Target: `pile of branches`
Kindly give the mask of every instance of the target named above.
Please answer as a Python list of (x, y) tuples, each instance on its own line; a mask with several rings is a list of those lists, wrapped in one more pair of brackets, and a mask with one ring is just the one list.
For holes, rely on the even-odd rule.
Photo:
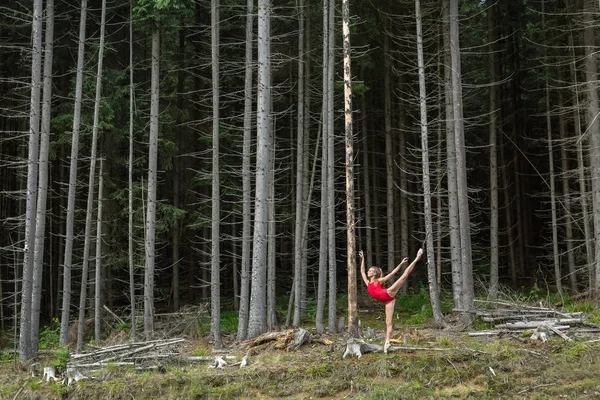
[(100, 368), (109, 365), (125, 366), (127, 365), (136, 366), (160, 363), (161, 364), (179, 359), (181, 355), (178, 346), (185, 341), (181, 338), (157, 340), (139, 342), (122, 344), (100, 348), (94, 351), (71, 355), (68, 367), (81, 369)]
[[(584, 314), (580, 312), (568, 312), (548, 307), (524, 305), (498, 301), (496, 302), (481, 302), (490, 308), (475, 310), (475, 314), (484, 322), (491, 323), (495, 329), (468, 333), (472, 336), (482, 336), (518, 333), (522, 334), (532, 332), (531, 339), (537, 339), (545, 341), (546, 335), (556, 334), (568, 341), (572, 340), (565, 332), (570, 330), (576, 333), (595, 333), (600, 331), (596, 326), (586, 323)], [(497, 308), (489, 307), (491, 305)]]

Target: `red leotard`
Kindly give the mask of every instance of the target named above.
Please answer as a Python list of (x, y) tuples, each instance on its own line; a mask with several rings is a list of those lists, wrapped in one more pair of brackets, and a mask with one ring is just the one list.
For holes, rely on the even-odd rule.
[(389, 295), (386, 288), (382, 287), (380, 282), (376, 280), (368, 283), (367, 288), (368, 293), (375, 299), (384, 303), (388, 303), (388, 302), (393, 300), (396, 298)]

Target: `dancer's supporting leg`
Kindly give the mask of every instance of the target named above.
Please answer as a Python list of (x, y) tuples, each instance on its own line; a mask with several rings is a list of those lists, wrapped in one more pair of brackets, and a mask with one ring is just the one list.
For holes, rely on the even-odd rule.
[(388, 353), (387, 352), (390, 346), (390, 340), (392, 335), (393, 327), (393, 318), (395, 303), (396, 300), (394, 299), (385, 304), (386, 326), (386, 338), (384, 346), (384, 353)]

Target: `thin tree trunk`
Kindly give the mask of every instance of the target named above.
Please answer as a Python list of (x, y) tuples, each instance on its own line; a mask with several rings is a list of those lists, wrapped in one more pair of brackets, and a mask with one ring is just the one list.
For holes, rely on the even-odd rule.
[(222, 348), (222, 342), (220, 330), (220, 169), (219, 126), (220, 122), (219, 107), (220, 87), (219, 56), (219, 15), (220, 7), (219, 0), (211, 0), (211, 33), (212, 77), (212, 109), (213, 113), (212, 124), (212, 184), (211, 249), (211, 327), (214, 343), (214, 347), (218, 349)]
[(444, 0), (443, 9), (445, 49), (444, 57), (445, 69), (445, 93), (446, 127), (447, 165), (448, 199), (448, 206), (451, 262), (453, 295), (454, 305), (456, 309), (463, 309), (463, 289), (461, 265), (462, 252), (461, 247), (460, 227), (458, 209), (458, 200), (455, 135), (454, 116), (452, 89), (452, 69), (450, 53), (450, 40), (449, 5), (448, 0)]
[[(455, 128), (456, 173), (461, 249), (461, 260), (463, 309), (467, 311), (473, 309), (474, 295), (470, 231), (470, 221), (468, 197), (467, 172), (464, 133), (463, 109), (459, 36), (458, 5), (458, 0), (450, 0), (449, 16), (450, 20), (450, 54), (452, 69), (452, 85), (453, 117)], [(470, 314), (464, 314), (464, 318), (470, 318)]]
[(387, 239), (387, 271), (390, 272), (396, 267), (395, 252), (395, 238), (394, 215), (394, 193), (395, 189), (393, 168), (394, 162), (392, 154), (393, 150), (391, 114), (391, 81), (390, 77), (391, 71), (391, 65), (389, 43), (389, 33), (384, 31), (384, 120), (385, 142), (386, 187), (386, 205)]
[[(46, 23), (44, 59), (42, 113), (40, 146), (38, 172), (39, 176), (38, 184), (34, 258), (33, 271), (31, 337), (31, 342), (33, 349), (33, 354), (36, 354), (38, 349), (40, 310), (41, 306), (45, 237), (46, 215), (48, 194), (49, 168), (50, 132), (52, 85), (53, 50), (54, 30), (54, 0), (46, 0)], [(50, 274), (49, 282), (52, 283), (52, 274)]]
[(68, 344), (68, 336), (72, 288), (71, 284), (72, 268), (72, 259), (74, 235), (73, 231), (77, 178), (77, 170), (79, 146), (79, 135), (81, 120), (81, 115), (85, 43), (85, 38), (87, 7), (87, 0), (82, 0), (81, 5), (78, 50), (77, 61), (76, 84), (73, 117), (73, 126), (71, 144), (69, 183), (67, 206), (65, 247), (64, 254), (63, 279), (63, 292), (61, 316), (60, 343), (63, 347)]
[(155, 248), (157, 181), (157, 169), (159, 117), (159, 82), (160, 32), (157, 22), (152, 22), (151, 75), (151, 94), (150, 117), (149, 145), (148, 168), (148, 185), (145, 236), (145, 240), (146, 266), (144, 278), (144, 333), (146, 340), (150, 340), (154, 334), (154, 285), (155, 263)]
[(135, 340), (136, 334), (136, 313), (135, 290), (134, 259), (133, 234), (133, 168), (134, 146), (134, 77), (133, 50), (133, 0), (130, 0), (129, 46), (129, 93), (130, 97), (129, 106), (129, 148), (128, 171), (128, 257), (129, 277), (130, 315), (131, 322), (130, 333), (131, 340)]
[(331, 333), (337, 332), (336, 315), (337, 277), (337, 270), (335, 226), (335, 153), (334, 107), (334, 88), (335, 84), (334, 80), (335, 58), (335, 0), (329, 0), (328, 25), (328, 64), (327, 72), (328, 76), (327, 80), (328, 88), (326, 93), (328, 98), (327, 103), (327, 109), (328, 115), (327, 120), (328, 126), (327, 133), (328, 148), (327, 167), (327, 204), (328, 222), (327, 226), (328, 238), (328, 278), (329, 282), (328, 311), (328, 326)]
[[(577, 272), (575, 264), (575, 256), (573, 242), (573, 222), (571, 206), (571, 194), (569, 178), (569, 165), (567, 143), (567, 123), (564, 113), (559, 114), (559, 127), (561, 142), (561, 158), (562, 186), (563, 198), (562, 202), (564, 210), (565, 226), (565, 237), (570, 287), (573, 292), (577, 292)], [(564, 100), (562, 91), (558, 91), (559, 101), (558, 107), (564, 109)]]
[(253, 44), (253, 0), (247, 0), (246, 21), (245, 73), (244, 106), (243, 144), (242, 167), (242, 189), (243, 195), (242, 208), (242, 253), (240, 283), (240, 299), (237, 340), (245, 340), (247, 336), (248, 324), (248, 315), (250, 296), (249, 292), (250, 286), (250, 267), (252, 239), (251, 234), (252, 229), (251, 212), (251, 148), (252, 126), (252, 80)]
[(507, 241), (507, 245), (509, 260), (509, 268), (511, 280), (511, 284), (514, 286), (517, 282), (517, 266), (514, 245), (513, 223), (511, 207), (511, 200), (512, 196), (509, 189), (509, 172), (510, 164), (506, 159), (504, 151), (504, 145), (503, 136), (500, 134), (499, 143), (499, 165), (502, 165), (501, 172), (503, 198), (505, 210), (504, 212), (506, 221)]
[[(410, 236), (409, 217), (408, 179), (408, 167), (407, 131), (406, 105), (402, 98), (399, 98), (398, 128), (399, 130), (398, 138), (399, 154), (399, 178), (400, 192), (399, 196), (400, 214), (399, 225), (400, 235), (400, 254), (409, 254), (409, 240)], [(398, 85), (402, 93), (405, 88), (404, 78), (400, 74)], [(404, 292), (408, 289), (406, 284), (401, 290)]]
[(103, 170), (103, 161), (101, 158), (98, 176), (99, 174), (98, 192), (97, 215), (96, 242), (95, 276), (95, 311), (94, 315), (95, 325), (95, 342), (100, 343), (101, 328), (102, 304), (102, 246), (103, 202), (103, 187), (104, 183)]
[(575, 90), (573, 93), (573, 118), (575, 134), (577, 141), (576, 146), (578, 165), (578, 172), (579, 194), (582, 211), (582, 221), (584, 233), (584, 240), (586, 251), (586, 258), (588, 270), (588, 286), (591, 291), (593, 288), (594, 276), (595, 272), (594, 267), (594, 254), (592, 233), (590, 227), (589, 208), (587, 200), (587, 192), (586, 183), (585, 164), (583, 152), (583, 140), (580, 115), (579, 93), (578, 89), (579, 85), (577, 77), (576, 66), (576, 58), (572, 32), (569, 36), (569, 46), (572, 50), (572, 57), (573, 61), (569, 64), (571, 77)]
[(21, 311), (19, 347), (19, 361), (24, 364), (35, 355), (34, 347), (31, 342), (32, 334), (32, 308), (33, 268), (35, 243), (38, 179), (38, 158), (40, 127), (40, 104), (42, 57), (42, 0), (35, 0), (33, 4), (31, 80), (28, 149), (27, 170), (27, 185), (23, 266), (22, 279)]
[(89, 256), (91, 241), (91, 235), (92, 219), (94, 196), (94, 186), (96, 170), (96, 165), (100, 107), (102, 87), (103, 61), (105, 34), (105, 28), (106, 0), (102, 0), (101, 22), (100, 31), (98, 59), (94, 111), (90, 160), (90, 166), (88, 184), (88, 191), (84, 240), (84, 252), (82, 260), (82, 277), (80, 295), (77, 337), (77, 352), (82, 352), (85, 326), (85, 318), (88, 282)]
[(493, 300), (497, 297), (499, 288), (499, 218), (498, 185), (497, 138), (499, 116), (498, 105), (498, 89), (497, 85), (498, 79), (498, 57), (496, 53), (497, 29), (497, 11), (498, 3), (490, 5), (488, 13), (489, 56), (490, 86), (489, 92), (490, 110), (489, 141), (490, 145), (489, 149), (490, 169), (490, 279), (488, 297)]
[[(328, 161), (329, 153), (328, 149), (329, 137), (329, 125), (328, 121), (329, 115), (329, 108), (328, 103), (330, 99), (328, 95), (329, 86), (328, 82), (329, 74), (329, 56), (328, 52), (329, 42), (328, 38), (331, 33), (328, 26), (329, 22), (329, 1), (323, 1), (323, 49), (322, 58), (323, 62), (322, 77), (322, 111), (321, 115), (323, 135), (321, 166), (321, 186), (319, 240), (319, 259), (318, 274), (317, 297), (317, 309), (316, 328), (318, 333), (324, 331), (323, 320), (323, 316), (325, 307), (327, 270), (327, 264), (329, 255), (328, 248), (329, 241), (328, 194)], [(296, 293), (294, 319), (294, 326), (299, 325), (301, 316), (302, 304), (305, 299), (301, 298), (300, 285), (298, 281), (298, 290)]]
[[(301, 285), (304, 266), (303, 261), (303, 245), (304, 241), (303, 232), (303, 223), (305, 216), (303, 203), (305, 190), (304, 186), (305, 176), (304, 155), (305, 151), (304, 146), (305, 129), (304, 125), (305, 121), (304, 110), (305, 102), (304, 98), (305, 94), (305, 55), (304, 51), (305, 9), (304, 0), (299, 0), (297, 5), (298, 11), (299, 34), (298, 35), (298, 78), (297, 115), (296, 182), (295, 224), (294, 239), (294, 284), (293, 291), (297, 293)], [(320, 278), (318, 283), (317, 308), (315, 323), (318, 334), (324, 332), (323, 321), (324, 300), (321, 296), (321, 281)]]
[[(179, 52), (178, 56), (181, 67), (178, 72), (177, 77), (177, 109), (181, 111), (177, 115), (177, 131), (175, 139), (175, 146), (179, 154), (182, 146), (181, 140), (184, 134), (182, 121), (183, 107), (183, 98), (185, 74), (186, 63), (185, 52), (185, 41), (186, 35), (185, 20), (182, 16), (180, 21), (182, 26), (179, 29)], [(180, 307), (180, 260), (181, 228), (181, 222), (177, 219), (171, 231), (172, 236), (173, 260), (172, 287), (172, 292), (173, 310), (178, 311)], [(180, 157), (176, 156), (173, 160), (173, 205), (176, 209), (180, 207), (180, 188), (181, 162)], [(234, 296), (234, 304), (239, 299)]]
[[(552, 126), (550, 102), (550, 90), (548, 78), (548, 69), (546, 66), (545, 91), (546, 121), (548, 148), (549, 172), (550, 190), (551, 212), (552, 243), (553, 247), (553, 258), (557, 292), (562, 296), (563, 292), (562, 285), (562, 276), (560, 264), (560, 258), (558, 246), (558, 229), (557, 222), (556, 199), (556, 193), (554, 167), (554, 160), (552, 134)], [(546, 35), (545, 32), (545, 1), (542, 0), (542, 29), (544, 32), (544, 39)], [(549, 62), (546, 48), (544, 51), (544, 56), (547, 66)]]
[(268, 170), (271, 164), (270, 159), (271, 140), (270, 129), (270, 99), (271, 95), (270, 80), (271, 59), (270, 48), (270, 21), (271, 9), (269, 0), (259, 0), (258, 7), (258, 79), (257, 102), (257, 143), (256, 176), (255, 218), (253, 241), (252, 274), (248, 332), (248, 337), (255, 337), (265, 332), (266, 328), (266, 276), (267, 248), (269, 183), (270, 175)]
[(345, 135), (345, 158), (346, 180), (346, 214), (347, 246), (348, 290), (348, 334), (352, 337), (357, 337), (359, 333), (357, 301), (357, 285), (356, 262), (355, 235), (354, 196), (354, 175), (353, 164), (354, 160), (353, 139), (352, 112), (352, 88), (350, 32), (349, 20), (350, 16), (349, 4), (349, 0), (342, 0), (343, 42), (343, 60)]
[[(369, 174), (369, 161), (367, 111), (366, 94), (360, 97), (361, 105), (362, 155), (362, 167), (363, 189), (362, 193), (364, 204), (365, 224), (364, 224), (366, 243), (366, 262), (369, 267), (373, 265), (372, 249), (373, 248), (371, 205), (371, 192)], [(364, 67), (363, 70), (361, 76), (364, 76)]]
[(423, 177), (424, 211), (426, 238), (426, 248), (428, 272), (428, 279), (431, 304), (435, 323), (441, 327), (444, 323), (444, 319), (441, 312), (439, 295), (436, 277), (436, 271), (434, 249), (432, 212), (431, 191), (429, 164), (428, 135), (428, 125), (426, 95), (425, 70), (423, 51), (423, 40), (421, 10), (420, 0), (415, 0), (417, 39), (417, 48), (419, 79), (420, 116), (421, 134)]
[(584, 63), (586, 82), (587, 107), (586, 119), (587, 125), (586, 134), (589, 144), (589, 149), (588, 154), (590, 161), (592, 189), (592, 199), (595, 253), (594, 263), (595, 267), (593, 290), (595, 300), (600, 298), (600, 121), (598, 117), (600, 109), (598, 96), (597, 71), (597, 65), (595, 49), (595, 24), (596, 22), (594, 17), (598, 12), (597, 4), (591, 0), (584, 0), (584, 42), (585, 56)]
[(267, 257), (267, 326), (269, 331), (275, 331), (278, 323), (276, 316), (276, 229), (275, 184), (275, 150), (276, 146), (274, 134), (275, 130), (273, 125), (271, 132), (272, 141), (270, 175), (269, 189), (268, 232)]

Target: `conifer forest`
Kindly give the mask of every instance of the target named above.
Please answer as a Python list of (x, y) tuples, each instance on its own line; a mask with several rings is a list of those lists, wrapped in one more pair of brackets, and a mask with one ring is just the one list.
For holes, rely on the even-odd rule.
[(252, 338), (282, 326), (296, 326), (309, 319), (318, 332), (357, 331), (357, 298), (365, 292), (360, 276), (358, 252), (363, 249), (367, 263), (391, 272), (405, 256), (412, 259), (420, 247), (426, 252), (404, 290), (428, 292), (436, 323), (443, 324), (439, 295), (449, 296), (455, 311), (468, 321), (476, 297), (495, 299), (502, 291), (540, 288), (564, 296), (600, 297), (600, 102), (598, 94), (599, 2), (594, 0), (323, 0), (245, 0), (24, 0), (0, 5), (0, 330), (14, 345), (22, 363), (37, 355), (41, 326), (60, 325), (60, 343), (80, 349), (92, 339), (101, 342), (107, 313), (119, 314), (135, 337), (153, 338), (156, 316), (204, 303), (210, 309), (210, 334), (215, 347), (221, 346), (221, 314), (225, 311), (237, 314), (237, 340)]

